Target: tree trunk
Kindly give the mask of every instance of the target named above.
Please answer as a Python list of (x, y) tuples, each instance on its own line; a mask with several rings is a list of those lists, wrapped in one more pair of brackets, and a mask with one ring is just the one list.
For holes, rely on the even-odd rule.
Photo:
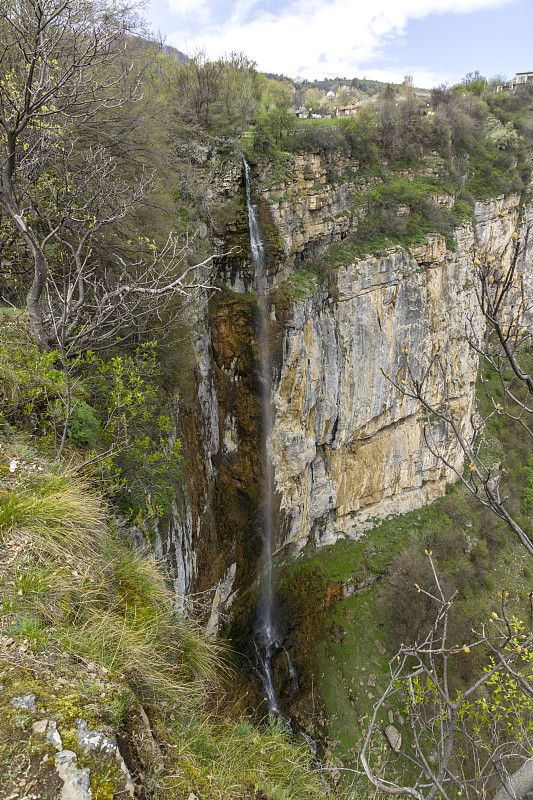
[(533, 756), (525, 761), (523, 765), (511, 775), (506, 778), (494, 796), (493, 800), (521, 800), (527, 794), (533, 790)]
[(6, 209), (32, 254), (34, 263), (34, 278), (26, 299), (31, 331), (41, 347), (46, 350), (50, 350), (49, 338), (45, 330), (43, 316), (39, 303), (43, 291), (46, 284), (48, 269), (46, 259), (37, 238), (32, 230), (26, 224), (16, 201), (13, 189), (12, 178), (14, 167), (14, 144), (11, 153), (5, 164), (2, 175), (2, 187), (0, 193), (0, 200)]
[(49, 338), (45, 330), (42, 311), (40, 307), (39, 302), (41, 295), (46, 283), (47, 273), (47, 263), (41, 249), (38, 245), (35, 246), (26, 239), (32, 250), (34, 262), (34, 279), (26, 298), (30, 326), (32, 333), (42, 347), (46, 350), (50, 350)]

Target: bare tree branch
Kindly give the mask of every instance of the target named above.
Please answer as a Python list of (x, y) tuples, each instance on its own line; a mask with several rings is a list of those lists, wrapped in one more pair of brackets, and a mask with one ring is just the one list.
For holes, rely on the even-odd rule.
[[(435, 621), (422, 643), (402, 646), (390, 664), (390, 682), (377, 702), (361, 754), (361, 763), (370, 782), (386, 794), (404, 794), (423, 800), (431, 800), (439, 795), (450, 800), (458, 794), (468, 797), (493, 796), (495, 800), (520, 800), (533, 788), (533, 762), (531, 755), (533, 728), (531, 722), (533, 691), (531, 684), (533, 665), (530, 653), (533, 637), (507, 610), (508, 592), (502, 592), (501, 618), (496, 613), (469, 644), (450, 646), (447, 641), (448, 619), (453, 610), (454, 597), (447, 599), (442, 591), (430, 552), (426, 550), (438, 590), (434, 593), (415, 587), (434, 599), (438, 607)], [(416, 769), (418, 777), (404, 785), (394, 778), (381, 775), (381, 762), (373, 756), (373, 743), (380, 735), (380, 716), (384, 703), (394, 697), (407, 707), (413, 747), (411, 754), (400, 748), (397, 757)], [(450, 659), (467, 656), (476, 648), (484, 658), (485, 668), (466, 688), (452, 689), (447, 682), (447, 666)], [(506, 714), (498, 714), (498, 705), (505, 698)]]

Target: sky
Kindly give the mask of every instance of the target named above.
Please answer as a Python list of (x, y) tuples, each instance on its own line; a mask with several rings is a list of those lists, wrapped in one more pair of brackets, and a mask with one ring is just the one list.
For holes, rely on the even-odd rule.
[(153, 32), (161, 34), (166, 41), (188, 55), (202, 48), (213, 59), (233, 51), (242, 52), (255, 62), (259, 70), (312, 80), (326, 77), (369, 78), (400, 83), (406, 75), (412, 75), (415, 86), (430, 88), (437, 85), (457, 83), (466, 73), (478, 70), (488, 78), (498, 75), (513, 76), (515, 72), (533, 71), (533, 0), (148, 0), (147, 17)]

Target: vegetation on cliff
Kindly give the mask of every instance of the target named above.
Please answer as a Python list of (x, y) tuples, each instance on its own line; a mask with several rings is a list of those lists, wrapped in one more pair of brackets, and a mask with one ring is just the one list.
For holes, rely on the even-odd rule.
[[(358, 543), (342, 541), (330, 549), (309, 550), (280, 573), (279, 606), (291, 609), (294, 625), (287, 634), (292, 645), (307, 661), (307, 696), (295, 700), (290, 712), (327, 744), (327, 755), (340, 755), (347, 781), (360, 764), (360, 750), (366, 736), (373, 747), (371, 781), (380, 791), (425, 797), (528, 792), (531, 731), (530, 624), (521, 622), (529, 614), (531, 534), (530, 498), (531, 466), (528, 450), (531, 443), (530, 301), (528, 291), (530, 217), (527, 209), (521, 213), (496, 256), (474, 239), (467, 255), (486, 334), (473, 334), (473, 315), (466, 312), (463, 341), (483, 362), (478, 402), (471, 433), (460, 434), (453, 381), (440, 361), (446, 399), (441, 401), (427, 379), (438, 360), (441, 342), (433, 342), (434, 359), (422, 378), (412, 367), (416, 357), (406, 350), (392, 382), (401, 395), (419, 400), (425, 412), (426, 442), (431, 453), (441, 458), (464, 484), (430, 507), (383, 524)], [(320, 288), (313, 311), (323, 297), (333, 301), (336, 266), (358, 268), (357, 259), (370, 252), (418, 243), (430, 232), (444, 233), (451, 249), (454, 228), (472, 215), (475, 200), (513, 193), (513, 205), (529, 199), (532, 109), (530, 92), (498, 93), (483, 81), (469, 80), (460, 86), (432, 93), (430, 115), (415, 113), (412, 96), (395, 103), (392, 92), (385, 92), (372, 111), (364, 109), (342, 125), (281, 131), (270, 143), (260, 140), (272, 181), (265, 180), (267, 200), (280, 209), (294, 201), (313, 211), (329, 203), (333, 185), (344, 182), (358, 201), (351, 233), (333, 246), (324, 246), (319, 259), (307, 260), (285, 280), (293, 301), (316, 293), (318, 280), (333, 275), (328, 289)], [(427, 431), (437, 421), (448, 427), (466, 457), (466, 469), (454, 468)], [(309, 173), (292, 154), (305, 144), (328, 166), (312, 188)], [(359, 191), (361, 170), (335, 175), (335, 162), (347, 149), (344, 133), (364, 170), (365, 186)], [(410, 682), (410, 668), (422, 670), (424, 685)], [(455, 714), (464, 701), (458, 725), (464, 744), (456, 743)], [(489, 622), (504, 618), (495, 638), (488, 634)], [(385, 731), (391, 728), (404, 739), (402, 749)], [(404, 660), (398, 672), (391, 657), (396, 650)], [(443, 673), (451, 688), (439, 695)], [(407, 688), (401, 704), (396, 694), (400, 684)], [(291, 160), (300, 167), (290, 182)], [(495, 758), (501, 770), (500, 778), (491, 767)], [(443, 608), (456, 594), (451, 612)], [(367, 784), (354, 779), (363, 794)]]
[[(295, 562), (282, 568), (278, 588), (281, 603), (291, 609), (294, 623), (289, 634), (303, 665), (302, 694), (293, 702), (290, 713), (326, 744), (328, 753), (347, 769), (343, 781), (363, 789), (359, 779), (351, 778), (350, 769), (358, 770), (360, 751), (376, 705), (390, 678), (389, 663), (401, 647), (424, 641), (436, 615), (435, 584), (427, 553), (431, 553), (446, 596), (456, 595), (448, 622), (449, 647), (470, 645), (473, 630), (478, 632), (496, 615), (501, 617), (501, 593), (504, 588), (510, 615), (525, 621), (525, 634), (529, 629), (531, 578), (530, 558), (518, 540), (512, 540), (510, 530), (459, 483), (448, 488), (446, 496), (423, 508), (389, 519), (366, 533), (359, 543), (345, 539), (320, 550), (305, 550)], [(493, 416), (487, 426), (484, 456), (491, 462), (502, 458), (507, 467), (502, 488), (509, 507), (531, 536), (530, 496), (531, 464), (521, 422)], [(378, 773), (392, 753), (383, 732), (392, 723), (403, 738), (402, 752), (411, 755), (410, 717), (399, 695), (391, 694), (380, 708), (372, 744), (372, 761)], [(490, 653), (478, 647), (457, 654), (448, 667), (455, 691), (460, 692), (477, 680), (490, 660)], [(481, 413), (490, 413), (492, 396), (500, 404), (504, 399), (501, 385), (495, 372), (486, 369), (477, 387)], [(390, 762), (389, 780), (416, 781), (410, 768), (397, 759)], [(512, 704), (526, 729), (529, 724), (529, 695), (517, 693)], [(480, 691), (477, 700), (490, 702), (491, 690)]]
[[(421, 368), (405, 343), (392, 377), (383, 373), (401, 396), (417, 399), (427, 450), (454, 472), (459, 483), (448, 490), (446, 498), (406, 516), (389, 520), (356, 543), (346, 540), (319, 551), (310, 549), (282, 574), (279, 585), (282, 601), (293, 609), (295, 650), (308, 656), (308, 699), (295, 702), (295, 713), (318, 731), (327, 730), (330, 751), (340, 754), (344, 765), (355, 770), (360, 762), (374, 785), (382, 791), (424, 797), (505, 793), (516, 780), (515, 796), (522, 797), (530, 785), (531, 693), (530, 683), (532, 522), (531, 517), (531, 345), (529, 281), (529, 217), (526, 211), (508, 228), (497, 257), (479, 243), (471, 254), (475, 295), (483, 325), (474, 329), (474, 314), (467, 309), (462, 324), (462, 345), (477, 353), (481, 363), (476, 410), (466, 421), (456, 404), (459, 373), (445, 373), (451, 359), (440, 341), (431, 342), (431, 360)], [(457, 463), (431, 430), (436, 421), (445, 427), (463, 457)], [(433, 369), (444, 378), (440, 391), (430, 379)]]
[[(2, 641), (2, 768), (4, 784), (14, 791), (22, 775), (59, 788), (54, 739), (43, 740), (53, 729), (91, 772), (93, 798), (104, 800), (129, 789), (118, 759), (91, 760), (80, 743), (80, 721), (117, 738), (128, 771), (145, 797), (312, 798), (325, 794), (306, 747), (296, 745), (283, 725), (271, 719), (259, 730), (242, 711), (247, 705), (228, 691), (222, 651), (175, 609), (176, 599), (151, 554), (150, 541), (173, 502), (182, 467), (181, 444), (176, 433), (176, 387), (187, 370), (185, 335), (214, 288), (207, 274), (236, 212), (223, 173), (239, 177), (237, 140), (254, 119), (253, 134), (242, 141), (270, 170), (270, 189), (283, 182), (293, 154), (304, 149), (346, 156), (352, 169), (330, 181), (349, 184), (355, 200), (349, 236), (290, 279), (293, 300), (308, 295), (336, 264), (391, 244), (408, 245), (438, 231), (451, 243), (454, 227), (472, 213), (474, 200), (504, 193), (526, 194), (531, 166), (532, 98), (528, 91), (498, 94), (477, 79), (435, 92), (423, 107), (406, 84), (400, 96), (390, 86), (354, 117), (324, 127), (296, 121), (288, 109), (295, 99), (288, 84), (255, 73), (253, 63), (240, 53), (212, 62), (199, 52), (186, 63), (128, 34), (134, 22), (125, 8), (51, 1), (42, 8), (28, 1), (10, 5), (0, 24), (2, 40), (0, 127), (3, 166), (0, 193), (1, 294), (8, 305), (0, 319), (0, 415)], [(431, 577), (420, 548), (431, 550), (446, 586), (458, 592), (449, 628), (462, 643), (471, 625), (492, 615), (495, 585), (512, 578), (514, 593), (528, 588), (529, 568), (517, 546), (504, 547), (502, 526), (457, 488), (431, 508), (382, 525), (361, 543), (342, 542), (320, 555), (308, 553), (281, 573), (279, 594), (294, 613), (293, 634), (306, 669), (307, 691), (293, 708), (297, 718), (326, 742), (332, 756), (353, 767), (376, 695), (383, 689), (387, 652), (431, 623), (433, 606), (410, 585)], [(531, 465), (513, 426), (498, 428), (494, 418), (489, 445), (498, 455), (505, 447), (511, 464), (503, 481), (526, 536), (530, 536)], [(227, 530), (239, 529), (244, 502), (221, 481), (217, 491), (234, 501)], [(459, 688), (480, 666), (463, 648), (455, 678)], [(392, 718), (410, 742), (403, 707), (389, 706), (384, 724)], [(377, 759), (386, 759), (388, 744), (377, 745)], [(231, 199), (224, 209), (217, 204), (225, 191)], [(242, 339), (251, 339), (248, 325), (241, 322)], [(255, 469), (255, 441), (247, 470)], [(271, 225), (272, 248), (281, 246)], [(498, 400), (498, 385), (488, 396)]]
[[(352, 158), (358, 169), (343, 176), (335, 176), (335, 181), (353, 184), (354, 206), (358, 211), (348, 238), (328, 253), (325, 260), (349, 257), (356, 258), (395, 244), (404, 246), (421, 241), (427, 232), (441, 232), (452, 245), (454, 227), (472, 216), (475, 201), (503, 194), (527, 192), (531, 173), (533, 132), (533, 99), (530, 89), (497, 92), (496, 87), (467, 76), (462, 83), (450, 88), (439, 88), (419, 99), (410, 85), (403, 85), (399, 94), (388, 85), (374, 101), (362, 104), (355, 115), (326, 120), (296, 120), (283, 101), (258, 115), (255, 125), (255, 157), (265, 161), (265, 172), (271, 172), (275, 185), (280, 160), (305, 149), (318, 150), (331, 158), (333, 153)], [(368, 182), (367, 189), (359, 190), (361, 178)]]
[[(295, 744), (282, 724), (270, 719), (259, 729), (246, 714), (246, 702), (236, 696), (223, 655), (176, 606), (163, 566), (155, 563), (149, 542), (156, 522), (169, 510), (181, 469), (181, 446), (175, 430), (176, 391), (188, 369), (185, 335), (212, 290), (196, 266), (209, 264), (224, 231), (224, 211), (216, 206), (213, 182), (224, 180), (224, 163), (254, 108), (255, 77), (252, 65), (241, 55), (213, 63), (199, 55), (185, 64), (130, 34), (135, 22), (127, 8), (52, 1), (9, 4), (1, 21), (0, 138), (3, 165), (0, 192), (1, 293), (4, 304), (0, 328), (1, 630), (1, 784), (10, 794), (25, 786), (53, 794), (70, 775), (86, 784), (86, 797), (107, 800), (124, 792), (153, 798), (307, 798), (324, 794), (306, 746)], [(102, 746), (82, 745), (84, 725)]]

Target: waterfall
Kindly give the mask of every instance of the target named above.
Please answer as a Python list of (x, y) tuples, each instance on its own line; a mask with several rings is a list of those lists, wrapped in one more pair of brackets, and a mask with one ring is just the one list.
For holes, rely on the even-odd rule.
[(252, 257), (255, 269), (256, 285), (259, 302), (259, 319), (257, 338), (260, 360), (260, 373), (259, 377), (262, 427), (261, 455), (262, 459), (261, 534), (264, 562), (264, 567), (259, 586), (256, 626), (253, 643), (256, 657), (256, 669), (261, 681), (269, 713), (279, 716), (290, 731), (301, 735), (308, 745), (315, 768), (320, 772), (322, 781), (326, 785), (321, 765), (318, 759), (316, 742), (300, 729), (294, 731), (289, 717), (280, 711), (272, 671), (272, 659), (279, 652), (284, 652), (287, 663), (287, 672), (292, 682), (293, 692), (298, 691), (298, 675), (288, 650), (284, 647), (275, 625), (273, 615), (274, 601), (272, 567), (272, 552), (274, 548), (274, 520), (273, 513), (274, 483), (272, 463), (269, 448), (269, 439), (272, 428), (272, 408), (271, 404), (272, 384), (272, 361), (268, 331), (269, 319), (268, 286), (265, 271), (264, 246), (259, 225), (258, 211), (252, 200), (250, 166), (243, 157), (245, 173), (246, 201)]
[(274, 546), (273, 489), (273, 471), (269, 448), (269, 438), (272, 427), (271, 388), (272, 363), (268, 331), (269, 310), (268, 305), (268, 288), (265, 272), (264, 246), (260, 231), (257, 207), (252, 203), (251, 188), (251, 174), (249, 165), (244, 158), (246, 201), (249, 224), (250, 243), (256, 278), (256, 286), (259, 302), (259, 319), (257, 336), (260, 364), (259, 384), (260, 388), (261, 416), (263, 432), (261, 446), (262, 467), (261, 526), (261, 535), (264, 560), (264, 567), (259, 586), (259, 597), (254, 645), (257, 660), (256, 666), (263, 685), (264, 696), (270, 713), (279, 713), (276, 691), (272, 674), (272, 659), (279, 647), (278, 636), (273, 619), (273, 598), (272, 551)]

